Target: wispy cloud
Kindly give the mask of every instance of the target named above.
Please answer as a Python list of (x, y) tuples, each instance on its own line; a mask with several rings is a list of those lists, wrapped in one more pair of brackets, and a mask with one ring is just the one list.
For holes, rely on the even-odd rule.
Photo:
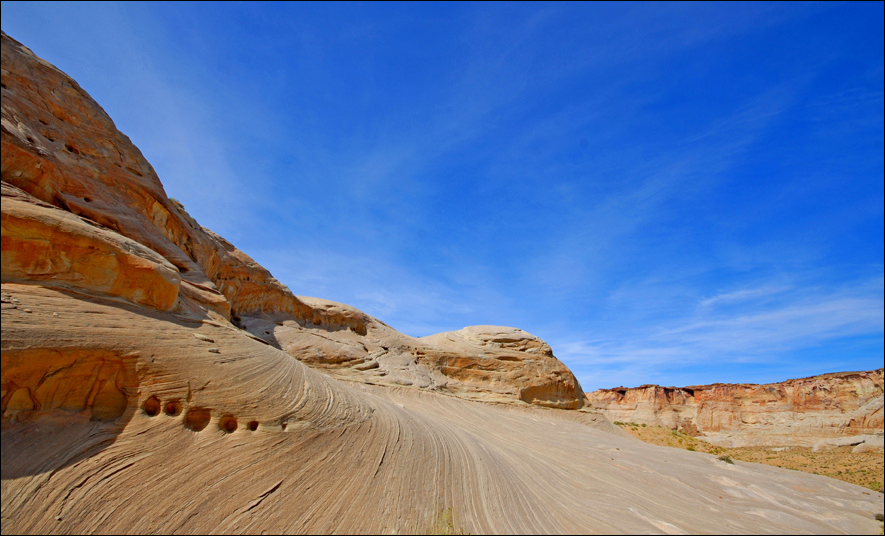
[(729, 304), (769, 296), (783, 292), (789, 289), (789, 287), (781, 286), (765, 286), (767, 287), (745, 289), (722, 293), (703, 299), (700, 303), (700, 307), (708, 307), (721, 304)]
[(362, 310), (410, 336), (424, 336), (444, 331), (459, 329), (468, 325), (486, 323), (508, 323), (500, 318), (500, 311), (506, 310), (507, 297), (501, 296), (495, 288), (484, 284), (482, 275), (475, 279), (447, 281), (413, 272), (385, 257), (383, 253), (343, 254), (317, 248), (301, 248), (296, 253), (275, 248), (256, 251), (254, 257), (271, 270), (278, 279), (285, 282), (297, 294), (315, 296), (346, 303)]
[(798, 346), (810, 346), (827, 339), (874, 333), (883, 326), (883, 300), (875, 297), (834, 295), (821, 297), (820, 301), (800, 303), (772, 310), (747, 314), (731, 318), (720, 318), (700, 321), (664, 331), (653, 338), (664, 341), (675, 341), (701, 349), (706, 356), (719, 352), (731, 354), (744, 354), (744, 359), (756, 360), (765, 354)]
[(201, 4), (56, 4), (3, 2), (3, 29), (76, 77), (145, 153), (168, 190), (204, 225), (224, 235), (296, 292), (353, 304), (412, 336), (486, 323), (518, 326), (546, 339), (587, 385), (705, 381), (690, 374), (757, 373), (787, 363), (796, 368), (863, 362), (882, 347), (882, 74), (880, 40), (880, 4), (461, 4), (442, 10), (433, 4), (357, 5), (343, 12), (322, 4), (220, 4), (210, 11)]
[[(865, 337), (881, 341), (885, 322), (885, 300), (883, 296), (883, 279), (860, 280), (837, 290), (814, 288), (806, 290), (771, 286), (715, 296), (713, 304), (726, 302), (743, 307), (716, 311), (714, 307), (706, 307), (693, 314), (671, 319), (662, 324), (616, 334), (608, 339), (586, 339), (555, 341), (554, 352), (576, 369), (583, 370), (594, 379), (594, 385), (617, 384), (625, 368), (644, 371), (644, 382), (653, 381), (654, 373), (670, 376), (674, 367), (697, 371), (699, 377), (708, 374), (704, 368), (712, 362), (721, 367), (743, 363), (774, 364), (780, 359), (799, 351), (854, 337)], [(753, 298), (776, 294), (781, 298), (779, 303), (754, 303)], [(696, 379), (691, 383), (704, 383)], [(707, 383), (720, 380), (708, 379)]]
[(753, 98), (737, 111), (711, 120), (699, 128), (700, 134), (690, 135), (674, 144), (655, 140), (636, 152), (652, 154), (647, 160), (635, 162), (621, 157), (621, 168), (613, 171), (610, 177), (584, 176), (582, 180), (605, 185), (593, 197), (585, 186), (579, 195), (563, 205), (563, 224), (542, 246), (544, 252), (526, 265), (526, 278), (539, 283), (556, 293), (569, 294), (592, 278), (591, 272), (607, 271), (611, 265), (619, 266), (625, 256), (637, 255), (636, 245), (645, 243), (648, 229), (668, 222), (673, 218), (674, 208), (705, 196), (719, 185), (731, 179), (729, 172), (764, 133), (769, 123), (789, 106), (791, 92), (797, 90), (801, 83), (797, 81)]

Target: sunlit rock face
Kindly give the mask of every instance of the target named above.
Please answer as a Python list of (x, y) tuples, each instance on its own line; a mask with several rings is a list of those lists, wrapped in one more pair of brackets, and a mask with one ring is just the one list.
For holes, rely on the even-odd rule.
[(513, 393), (526, 402), (543, 406), (567, 409), (576, 409), (583, 406), (582, 391), (577, 380), (568, 368), (555, 358), (551, 349), (546, 342), (520, 329), (497, 326), (471, 326), (458, 331), (441, 333), (420, 339), (431, 347), (420, 352), (421, 361), (426, 362), (428, 366), (461, 383), (464, 389), (485, 390), (494, 385), (499, 393)]
[(883, 433), (883, 368), (873, 371), (834, 373), (764, 385), (744, 384), (715, 384), (680, 388), (649, 385), (633, 388), (602, 389), (586, 395), (589, 403), (613, 420), (664, 426), (704, 435), (707, 439), (718, 444), (734, 446), (755, 445), (812, 446), (824, 438)]
[[(136, 242), (164, 257), (180, 273), (182, 298), (222, 315), (278, 312), (335, 326), (338, 319), (324, 317), (301, 302), (266, 270), (221, 237), (202, 227), (188, 215), (180, 204), (168, 198), (153, 168), (125, 135), (118, 131), (109, 116), (75, 81), (9, 37), (4, 35), (2, 57), (2, 180), (41, 201)], [(12, 243), (11, 234), (4, 234), (4, 243)]]
[(584, 403), (581, 388), (571, 371), (557, 359), (544, 341), (520, 329), (495, 326), (474, 326), (421, 338), (413, 338), (400, 333), (378, 320), (350, 306), (321, 299), (299, 296), (300, 300), (318, 311), (349, 321), (349, 326), (334, 328), (297, 321), (285, 315), (271, 314), (241, 317), (240, 322), (244, 329), (304, 362), (338, 379), (385, 385), (410, 387), (448, 393), (475, 400), (516, 403), (520, 402), (563, 409), (580, 409)]
[(2, 234), (2, 272), (4, 281), (32, 281), (51, 286), (66, 286), (105, 295), (121, 297), (137, 304), (163, 310), (171, 310), (176, 303), (181, 280), (179, 271), (162, 256), (134, 241), (78, 216), (38, 201), (29, 195), (4, 182), (3, 187)]
[(469, 397), (577, 409), (584, 401), (574, 376), (552, 353), (544, 341), (513, 328), (475, 327), (426, 339), (411, 338), (352, 307), (314, 298), (298, 298), (261, 266), (223, 238), (199, 225), (177, 201), (168, 198), (153, 168), (101, 108), (75, 81), (7, 36), (3, 38), (2, 164), (3, 196), (3, 281), (32, 283), (124, 299), (136, 304), (165, 311), (208, 311), (237, 324), (309, 364), (350, 379), (439, 390)]
[(669, 532), (865, 533), (877, 531), (882, 499), (848, 483), (752, 464), (729, 465), (709, 456), (645, 444), (632, 439), (597, 412), (580, 407), (584, 396), (573, 375), (540, 339), (516, 328), (478, 326), (419, 339), (406, 336), (353, 307), (315, 298), (297, 297), (245, 254), (195, 222), (176, 201), (168, 199), (150, 164), (74, 81), (4, 34), (2, 40), (2, 387), (0, 391), (2, 534), (106, 533), (628, 533)]

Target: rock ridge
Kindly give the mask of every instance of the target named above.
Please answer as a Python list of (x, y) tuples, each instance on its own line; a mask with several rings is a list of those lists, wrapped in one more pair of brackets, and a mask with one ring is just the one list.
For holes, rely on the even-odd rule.
[(3, 534), (154, 533), (198, 534), (241, 533), (630, 533), (876, 533), (882, 499), (857, 486), (817, 476), (744, 463), (728, 464), (712, 456), (639, 443), (595, 411), (579, 407), (584, 397), (575, 378), (541, 339), (516, 328), (477, 326), (423, 338), (410, 338), (351, 306), (294, 294), (245, 254), (195, 221), (164, 191), (151, 166), (78, 84), (3, 33), (2, 52), (2, 349), (0, 521)]
[(682, 430), (723, 446), (814, 446), (821, 439), (883, 433), (883, 368), (870, 371), (830, 373), (769, 384), (717, 384), (689, 386), (680, 388), (645, 385), (634, 388), (622, 387), (598, 390), (587, 394), (588, 403), (613, 420), (659, 426)]
[(438, 390), (475, 398), (574, 409), (583, 407), (584, 397), (572, 372), (551, 353), (547, 344), (532, 335), (519, 339), (522, 347), (493, 344), (482, 349), (487, 363), (436, 347), (442, 339), (415, 340), (350, 306), (295, 295), (262, 266), (221, 236), (199, 225), (176, 200), (169, 198), (152, 166), (128, 137), (118, 131), (110, 117), (75, 81), (4, 33), (2, 55), (3, 281), (36, 284), (112, 296), (155, 309), (220, 316), (299, 359), (343, 379)]

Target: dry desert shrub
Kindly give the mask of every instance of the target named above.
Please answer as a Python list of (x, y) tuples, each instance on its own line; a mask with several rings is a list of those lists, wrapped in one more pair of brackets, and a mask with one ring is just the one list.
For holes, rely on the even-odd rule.
[(450, 507), (443, 510), (438, 514), (434, 524), (428, 532), (428, 534), (449, 535), (458, 535), (471, 534), (468, 532), (464, 533), (463, 529), (456, 528), (453, 518), (453, 512), (451, 507)]

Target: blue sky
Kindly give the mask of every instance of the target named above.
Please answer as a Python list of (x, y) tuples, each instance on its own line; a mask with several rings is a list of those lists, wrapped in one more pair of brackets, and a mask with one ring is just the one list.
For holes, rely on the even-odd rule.
[(883, 367), (883, 173), (883, 3), (482, 4), (34, 3), (2, 2), (2, 29), (74, 78), (98, 101), (152, 163), (166, 188), (202, 224), (229, 239), (297, 293), (351, 304), (414, 337), (484, 323), (519, 327), (546, 339), (588, 390), (621, 385), (775, 381), (834, 371)]

